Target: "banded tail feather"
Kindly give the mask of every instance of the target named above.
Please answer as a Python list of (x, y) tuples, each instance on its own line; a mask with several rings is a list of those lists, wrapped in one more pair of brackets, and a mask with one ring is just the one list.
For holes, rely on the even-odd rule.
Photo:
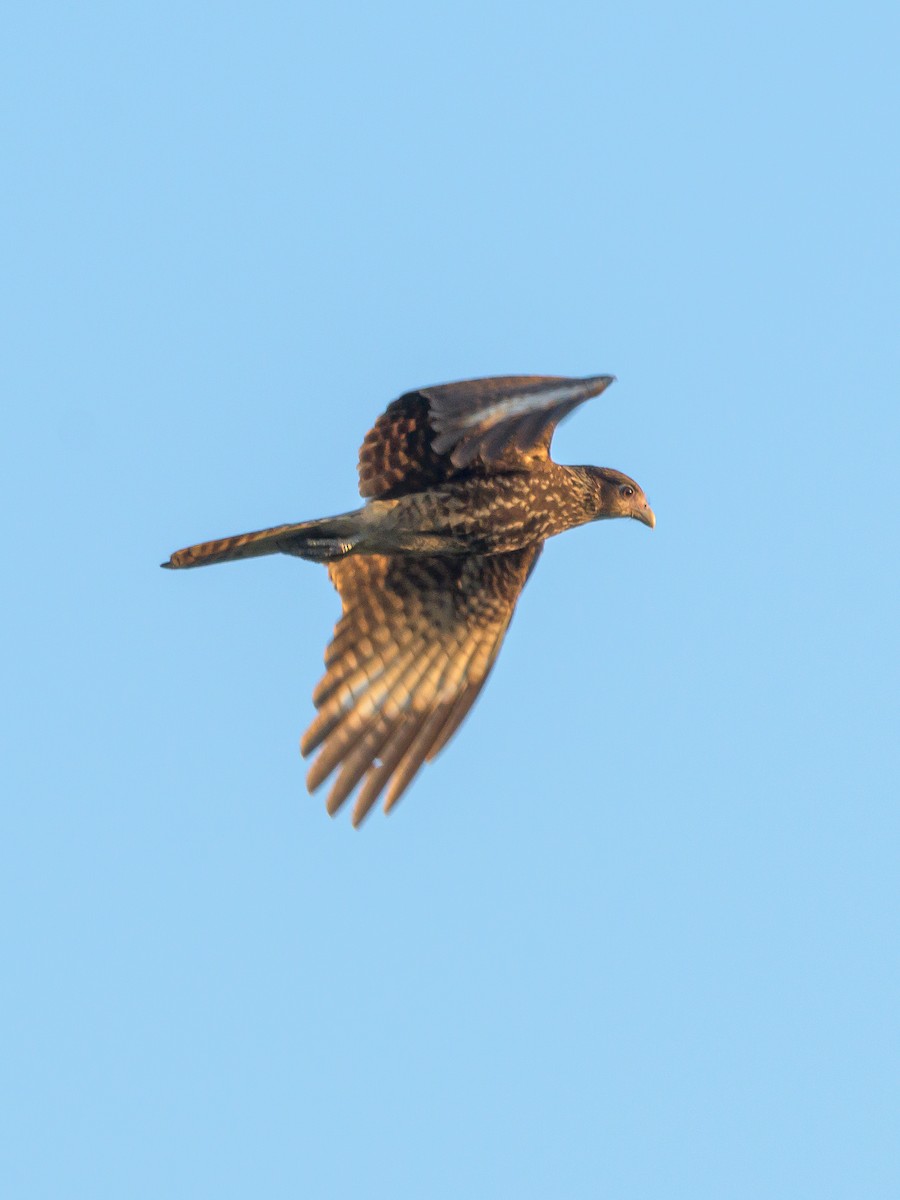
[(176, 569), (190, 568), (280, 553), (296, 556), (317, 562), (335, 561), (350, 552), (361, 539), (360, 525), (356, 512), (339, 516), (277, 526), (262, 530), (196, 544), (174, 552), (168, 561), (160, 564), (163, 568)]

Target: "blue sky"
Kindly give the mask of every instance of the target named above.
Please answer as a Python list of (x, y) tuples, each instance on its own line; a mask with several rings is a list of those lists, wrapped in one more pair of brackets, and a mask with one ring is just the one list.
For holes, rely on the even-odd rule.
[[(0, 1171), (5, 1195), (91, 1197), (371, 1196), (892, 1197), (898, 1194), (897, 539), (894, 494), (898, 455), (897, 11), (891, 4), (308, 6), (162, 4), (15, 5), (0, 38), (3, 465), (5, 519), (2, 870), (4, 1085)], [(641, 481), (659, 518), (654, 533), (628, 521), (584, 528), (551, 543), (525, 592), (495, 673), (471, 720), (388, 820), (377, 811), (359, 834), (306, 795), (297, 745), (338, 603), (320, 567), (275, 558), (173, 576), (156, 565), (184, 543), (353, 507), (357, 445), (386, 402), (409, 387), (492, 373), (600, 374), (620, 380), (558, 431), (557, 458), (618, 467)]]

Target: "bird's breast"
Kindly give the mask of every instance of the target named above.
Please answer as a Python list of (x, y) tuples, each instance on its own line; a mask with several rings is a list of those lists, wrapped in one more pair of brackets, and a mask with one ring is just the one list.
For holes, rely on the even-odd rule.
[(571, 487), (565, 475), (547, 471), (474, 476), (400, 499), (393, 515), (398, 527), (412, 533), (447, 536), (471, 549), (472, 553), (499, 553), (512, 551), (545, 539), (592, 518), (579, 489)]

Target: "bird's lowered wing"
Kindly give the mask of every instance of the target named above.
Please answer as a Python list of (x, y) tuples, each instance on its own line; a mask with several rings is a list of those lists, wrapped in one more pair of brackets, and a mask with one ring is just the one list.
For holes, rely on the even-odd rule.
[(582, 402), (603, 392), (614, 379), (610, 375), (579, 379), (533, 376), (508, 376), (465, 381), (411, 391), (392, 403), (366, 436), (359, 458), (360, 492), (364, 498), (391, 498), (440, 484), (466, 470), (493, 469), (517, 469), (536, 457), (547, 457), (552, 434), (558, 422)]
[(343, 612), (325, 656), (326, 673), (312, 695), (319, 713), (300, 742), (303, 755), (319, 750), (306, 779), (312, 792), (336, 769), (340, 768), (327, 799), (328, 812), (334, 814), (358, 785), (352, 823), (359, 824), (386, 787), (385, 812), (394, 805), (424, 762), (433, 758), (457, 729), (477, 697), (496, 658), (519, 595), (541, 550), (540, 543), (512, 553), (492, 556), (352, 556), (329, 565), (329, 574), (341, 597)]

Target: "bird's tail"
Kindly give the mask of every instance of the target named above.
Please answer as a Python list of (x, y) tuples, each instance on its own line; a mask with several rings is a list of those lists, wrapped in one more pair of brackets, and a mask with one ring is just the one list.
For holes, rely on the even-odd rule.
[(342, 558), (356, 547), (362, 536), (359, 515), (361, 510), (339, 516), (285, 525), (193, 545), (173, 553), (169, 561), (161, 564), (164, 568), (180, 569), (279, 553), (294, 555), (316, 562), (328, 562)]

